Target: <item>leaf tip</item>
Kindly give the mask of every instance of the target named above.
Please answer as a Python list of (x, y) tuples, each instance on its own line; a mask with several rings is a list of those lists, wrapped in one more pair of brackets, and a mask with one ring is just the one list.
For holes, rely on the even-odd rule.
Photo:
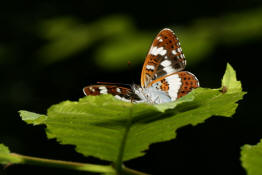
[(18, 112), (22, 120), (29, 124), (37, 125), (45, 123), (45, 121), (47, 118), (47, 116), (42, 114), (39, 114), (32, 112), (24, 110), (19, 110)]
[(3, 144), (0, 144), (0, 153), (6, 153), (4, 154), (10, 153), (10, 151), (8, 147)]
[(236, 73), (236, 72), (232, 66), (228, 63), (227, 64), (227, 65), (225, 73), (222, 80), (222, 90), (220, 91), (225, 92), (238, 91), (242, 91), (242, 89), (241, 82), (237, 80)]

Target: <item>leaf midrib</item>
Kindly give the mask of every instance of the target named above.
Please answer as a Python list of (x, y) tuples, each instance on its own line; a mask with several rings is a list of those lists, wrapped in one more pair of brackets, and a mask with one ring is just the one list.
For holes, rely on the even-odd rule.
[(132, 123), (132, 119), (133, 115), (132, 117), (133, 111), (131, 107), (129, 111), (129, 115), (128, 119), (130, 120), (127, 120), (127, 124), (124, 132), (123, 137), (121, 141), (119, 152), (118, 156), (117, 157), (116, 164), (116, 168), (118, 172), (121, 172), (122, 165), (125, 149), (128, 136), (128, 134), (130, 130)]

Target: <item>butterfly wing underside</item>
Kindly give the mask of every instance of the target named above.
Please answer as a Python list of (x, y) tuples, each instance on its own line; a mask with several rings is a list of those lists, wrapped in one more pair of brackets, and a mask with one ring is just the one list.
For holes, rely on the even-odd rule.
[(123, 87), (118, 85), (91, 85), (83, 88), (83, 91), (86, 96), (90, 95), (94, 96), (104, 94), (111, 94), (118, 99), (129, 102), (131, 102), (139, 99), (139, 98), (131, 89), (127, 87)]
[(141, 75), (141, 87), (145, 88), (150, 86), (151, 82), (155, 80), (170, 74), (180, 71), (184, 69), (186, 65), (186, 61), (184, 55), (180, 46), (180, 43), (178, 39), (175, 35), (172, 30), (168, 29), (164, 29), (160, 31), (160, 32), (155, 38), (147, 55), (144, 63)]
[(151, 82), (149, 85), (150, 87), (154, 87), (160, 91), (164, 91), (170, 97), (171, 101), (174, 101), (183, 96), (184, 96), (194, 89), (198, 87), (199, 87), (199, 82), (195, 75), (192, 74), (192, 73), (185, 71), (181, 71), (183, 72), (178, 72), (167, 75), (160, 78)]

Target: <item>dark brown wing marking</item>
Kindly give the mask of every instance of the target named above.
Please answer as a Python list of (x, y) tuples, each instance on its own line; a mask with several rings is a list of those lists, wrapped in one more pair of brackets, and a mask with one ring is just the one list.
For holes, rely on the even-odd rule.
[(182, 84), (180, 88), (178, 93), (178, 97), (176, 98), (179, 98), (183, 96), (184, 96), (190, 92), (194, 89), (199, 87), (200, 85), (198, 80), (196, 76), (189, 72), (185, 71), (181, 72), (178, 72), (179, 76), (181, 79)]
[(130, 88), (118, 86), (116, 85), (91, 85), (83, 88), (83, 91), (86, 96), (90, 95), (97, 96), (95, 95), (107, 94), (111, 94), (117, 98), (125, 101), (129, 101), (130, 102), (134, 100), (138, 100), (140, 99)]

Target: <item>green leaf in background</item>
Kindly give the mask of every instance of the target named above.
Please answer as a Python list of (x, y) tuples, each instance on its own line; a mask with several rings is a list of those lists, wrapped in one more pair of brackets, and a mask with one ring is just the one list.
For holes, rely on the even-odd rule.
[[(237, 45), (262, 36), (262, 12), (261, 7), (257, 9), (253, 9), (236, 13), (223, 14), (223, 16), (210, 18), (202, 18), (193, 20), (192, 23), (186, 26), (180, 26), (175, 24), (171, 24), (154, 31), (144, 31), (138, 30), (134, 31), (126, 30), (119, 33), (116, 38), (117, 42), (110, 41), (106, 41), (105, 44), (100, 46), (95, 53), (95, 60), (101, 68), (114, 70), (119, 69), (125, 69), (129, 60), (134, 64), (142, 64), (154, 38), (161, 29), (169, 26), (176, 34), (179, 37), (182, 48), (188, 62), (192, 66), (201, 63), (201, 60), (208, 58), (207, 56), (213, 52), (217, 45)], [(245, 21), (249, 21), (247, 26)], [(105, 62), (108, 64), (100, 64)]]
[(132, 65), (137, 65), (141, 63), (145, 58), (148, 51), (153, 40), (153, 38), (150, 34), (143, 32), (139, 31), (133, 32), (127, 30), (127, 31), (120, 33), (112, 40), (106, 42), (97, 49), (95, 53), (95, 61), (97, 65), (105, 69), (120, 69), (120, 67), (125, 68), (129, 67), (128, 66), (128, 62), (132, 62)]
[[(175, 130), (189, 124), (194, 125), (204, 122), (208, 118), (215, 115), (229, 117), (233, 115), (238, 105), (236, 102), (242, 99), (245, 92), (242, 91), (240, 82), (236, 80), (236, 75), (232, 67), (228, 64), (226, 72), (222, 81), (227, 87), (227, 92), (223, 92), (219, 89), (197, 88), (187, 95), (174, 102), (159, 105), (141, 104), (134, 104), (121, 101), (116, 99), (112, 95), (94, 96), (89, 96), (82, 98), (77, 102), (67, 101), (54, 105), (48, 109), (47, 118), (41, 122), (47, 126), (47, 134), (49, 138), (56, 138), (60, 143), (76, 145), (76, 150), (86, 156), (93, 156), (105, 160), (116, 162), (129, 160), (144, 155), (150, 144), (158, 142), (168, 141), (176, 137)], [(22, 119), (25, 119), (26, 112), (21, 112)], [(36, 124), (39, 124), (39, 117), (35, 117)], [(35, 121), (30, 119), (30, 122), (26, 121), (31, 124)]]
[(241, 149), (241, 159), (242, 165), (245, 169), (246, 170), (248, 175), (262, 175), (262, 140), (256, 145), (244, 145)]
[[(38, 59), (43, 63), (49, 64), (69, 58), (77, 54), (94, 46), (94, 56), (86, 59), (93, 59), (98, 66), (104, 69), (117, 70), (126, 68), (129, 61), (134, 64), (141, 64), (144, 60), (147, 53), (154, 38), (162, 28), (169, 27), (174, 30), (176, 34), (180, 39), (183, 50), (190, 65), (199, 64), (202, 59), (208, 58), (207, 56), (214, 51), (217, 45), (234, 45), (243, 43), (257, 38), (262, 36), (262, 10), (260, 8), (236, 13), (229, 13), (219, 17), (195, 19), (191, 24), (187, 25), (187, 27), (174, 24), (170, 24), (170, 26), (163, 26), (157, 30), (153, 31), (143, 31), (136, 28), (134, 22), (128, 16), (118, 15), (109, 16), (87, 24), (77, 18), (69, 17), (61, 17), (40, 21), (39, 26), (38, 35), (49, 42), (38, 51)], [(1, 46), (0, 48), (0, 56), (1, 54)], [(248, 26), (246, 22), (248, 20)]]
[(50, 64), (55, 62), (69, 58), (75, 54), (87, 49), (93, 45), (98, 41), (105, 39), (109, 39), (113, 36), (117, 36), (124, 32), (132, 32), (133, 28), (133, 23), (128, 17), (124, 16), (117, 15), (113, 15), (98, 20), (92, 23), (86, 24), (79, 20), (75, 18), (71, 17), (60, 17), (39, 22), (39, 30), (38, 32), (40, 36), (49, 42), (45, 45), (38, 51), (38, 55), (39, 61), (46, 64)]
[(9, 150), (8, 147), (4, 146), (6, 145), (0, 144), (0, 163), (3, 164), (13, 163), (17, 163), (21, 162), (21, 159), (17, 157), (11, 155)]

